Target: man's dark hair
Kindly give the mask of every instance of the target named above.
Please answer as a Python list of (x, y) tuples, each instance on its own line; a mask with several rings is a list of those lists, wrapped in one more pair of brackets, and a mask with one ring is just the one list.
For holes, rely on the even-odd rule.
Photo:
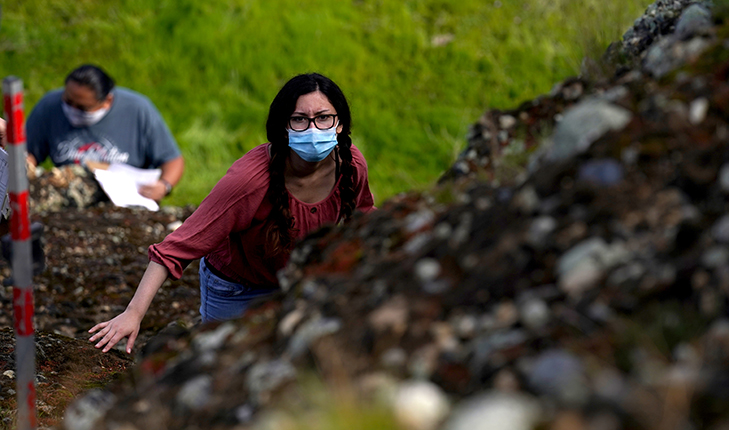
[(97, 66), (89, 64), (85, 64), (75, 69), (66, 78), (65, 83), (66, 85), (69, 81), (73, 81), (81, 85), (91, 88), (94, 92), (98, 101), (102, 101), (106, 99), (111, 90), (113, 89), (115, 84), (113, 79), (103, 70)]

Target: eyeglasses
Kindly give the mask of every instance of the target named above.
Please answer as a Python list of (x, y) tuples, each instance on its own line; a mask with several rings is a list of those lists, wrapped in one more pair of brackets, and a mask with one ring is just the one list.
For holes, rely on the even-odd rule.
[(307, 130), (312, 122), (313, 122), (316, 128), (320, 130), (326, 130), (332, 128), (335, 124), (336, 114), (325, 114), (310, 118), (302, 116), (291, 116), (288, 123), (291, 130), (296, 131), (303, 131)]
[(87, 106), (79, 104), (72, 100), (64, 94), (62, 97), (62, 101), (68, 105), (79, 110), (86, 112), (90, 112), (94, 111), (98, 109), (102, 106), (104, 102), (99, 102), (94, 106)]

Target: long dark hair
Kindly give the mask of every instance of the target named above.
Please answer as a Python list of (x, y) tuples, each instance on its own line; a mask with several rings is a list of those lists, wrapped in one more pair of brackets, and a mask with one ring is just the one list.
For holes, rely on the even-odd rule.
[(113, 79), (102, 69), (98, 66), (89, 64), (85, 64), (73, 70), (65, 79), (65, 84), (72, 81), (92, 89), (95, 93), (97, 101), (104, 101), (107, 97), (109, 93), (114, 87), (115, 84)]
[(341, 178), (339, 185), (341, 204), (338, 221), (344, 221), (350, 218), (355, 208), (355, 193), (353, 183), (353, 174), (351, 146), (351, 114), (347, 100), (340, 88), (330, 79), (318, 73), (310, 73), (296, 76), (289, 80), (282, 88), (271, 103), (266, 125), (267, 137), (271, 145), (271, 162), (269, 167), (270, 177), (268, 196), (273, 207), (271, 215), (272, 222), (267, 229), (267, 253), (272, 254), (289, 251), (293, 246), (296, 230), (295, 222), (289, 207), (289, 196), (285, 187), (284, 172), (289, 154), (287, 124), (300, 96), (319, 91), (325, 95), (336, 111), (342, 130), (337, 136), (338, 143), (335, 149), (342, 161), (341, 168)]

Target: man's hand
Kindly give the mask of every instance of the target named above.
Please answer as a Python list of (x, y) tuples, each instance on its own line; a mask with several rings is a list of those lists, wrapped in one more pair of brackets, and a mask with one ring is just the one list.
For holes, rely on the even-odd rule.
[(5, 148), (7, 143), (7, 129), (6, 122), (4, 119), (0, 118), (0, 147)]
[(167, 194), (167, 186), (165, 182), (159, 179), (156, 183), (148, 185), (141, 186), (138, 190), (140, 195), (144, 197), (149, 198), (158, 202), (162, 200)]

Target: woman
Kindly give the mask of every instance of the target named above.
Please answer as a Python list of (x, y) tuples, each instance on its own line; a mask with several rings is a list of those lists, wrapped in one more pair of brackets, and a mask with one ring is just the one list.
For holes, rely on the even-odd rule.
[(335, 83), (320, 74), (313, 73), (296, 76), (284, 85), (271, 104), (266, 126), (269, 143), (258, 146), (236, 161), (183, 225), (149, 250), (150, 262), (131, 301), (123, 313), (90, 329), (90, 341), (107, 352), (124, 337), (128, 337), (126, 351), (130, 354), (139, 330), (141, 321), (157, 291), (168, 277), (178, 280), (184, 269), (192, 260), (200, 258), (201, 313), (203, 322), (230, 319), (241, 315), (251, 300), (271, 294), (277, 290), (276, 271), (284, 266), (295, 241), (323, 224), (346, 221), (357, 210), (366, 212), (374, 209), (373, 197), (369, 189), (366, 163), (361, 153), (352, 145), (350, 136), (351, 116), (346, 98)]

